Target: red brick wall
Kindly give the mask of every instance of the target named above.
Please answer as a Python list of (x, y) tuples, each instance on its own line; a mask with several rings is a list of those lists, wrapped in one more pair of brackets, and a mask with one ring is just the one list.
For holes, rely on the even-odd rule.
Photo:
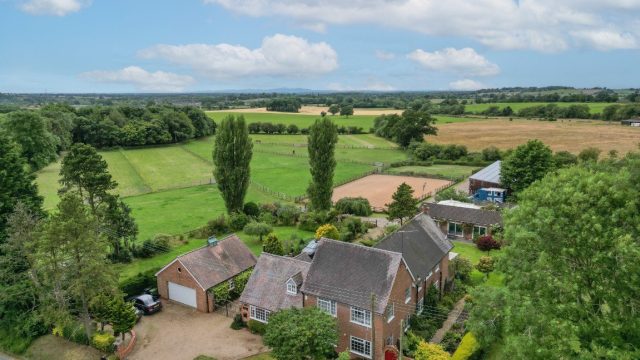
[(478, 189), (483, 188), (496, 187), (500, 187), (500, 184), (493, 183), (489, 182), (480, 181), (478, 180), (470, 179), (469, 182), (469, 193), (470, 195), (475, 193)]
[[(202, 290), (202, 289), (178, 260), (158, 274), (157, 279), (157, 286), (159, 295), (164, 299), (169, 299), (168, 286), (168, 282), (172, 282), (184, 286), (196, 289), (196, 296), (197, 310), (203, 312), (210, 312), (210, 306), (207, 292)], [(181, 271), (177, 271), (180, 267)]]

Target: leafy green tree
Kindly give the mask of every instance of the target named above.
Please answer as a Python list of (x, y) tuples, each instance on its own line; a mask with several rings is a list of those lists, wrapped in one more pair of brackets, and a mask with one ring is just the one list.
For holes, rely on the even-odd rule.
[(556, 168), (563, 168), (568, 167), (574, 165), (578, 163), (578, 159), (577, 156), (567, 151), (559, 151), (554, 154), (553, 157), (554, 164)]
[(525, 144), (518, 146), (513, 153), (502, 162), (501, 167), (501, 184), (510, 191), (510, 194), (516, 195), (536, 181), (542, 179), (554, 166), (552, 153), (551, 149), (539, 140), (530, 140)]
[(111, 195), (106, 198), (106, 205), (102, 210), (100, 219), (102, 223), (101, 230), (109, 241), (112, 249), (111, 257), (113, 261), (128, 262), (131, 258), (131, 249), (138, 234), (138, 227), (131, 213), (130, 207), (120, 199), (118, 195)]
[(494, 270), (495, 266), (495, 263), (493, 258), (489, 256), (484, 256), (480, 257), (479, 261), (476, 265), (476, 269), (482, 273), (487, 277), (488, 277), (490, 273)]
[(458, 256), (450, 263), (453, 268), (456, 278), (462, 280), (463, 282), (467, 282), (470, 280), (470, 276), (473, 269), (473, 266), (471, 262), (468, 258), (462, 256)]
[(111, 324), (115, 334), (121, 334), (122, 340), (125, 340), (125, 334), (131, 330), (135, 325), (137, 321), (137, 317), (133, 303), (124, 301), (121, 296), (117, 296), (110, 302), (110, 317), (109, 321)]
[(263, 338), (264, 343), (272, 349), (273, 356), (280, 360), (319, 359), (326, 359), (331, 357), (338, 339), (336, 319), (315, 307), (306, 307), (301, 309), (293, 308), (279, 311), (270, 315), (265, 334)]
[(498, 287), (482, 286), (475, 289), (472, 293), (473, 304), (471, 308), (467, 325), (469, 330), (473, 332), (480, 343), (481, 347), (486, 349), (501, 339), (504, 325), (504, 312), (506, 304), (507, 293), (505, 289)]
[(333, 104), (329, 107), (328, 112), (331, 113), (333, 115), (334, 115), (340, 112), (340, 106), (336, 104)]
[(252, 156), (252, 151), (253, 145), (249, 136), (248, 130), (243, 116), (235, 117), (231, 115), (222, 120), (218, 129), (215, 141), (215, 146), (213, 151), (214, 175), (225, 203), (228, 214), (242, 210), (250, 179), (250, 163)]
[(251, 235), (258, 236), (261, 243), (263, 236), (268, 234), (272, 232), (273, 228), (270, 224), (253, 221), (244, 226), (243, 230), (246, 234)]
[(389, 204), (387, 204), (387, 219), (392, 220), (399, 219), (401, 224), (405, 218), (415, 215), (416, 211), (416, 204), (417, 200), (413, 196), (414, 190), (410, 186), (403, 182), (397, 189), (392, 196), (393, 201)]
[(38, 113), (31, 111), (16, 111), (8, 114), (4, 126), (12, 136), (15, 141), (20, 145), (21, 153), (33, 170), (38, 170), (55, 160), (56, 154), (57, 138), (48, 131), (46, 122)]
[(264, 252), (269, 253), (276, 255), (285, 255), (285, 252), (281, 242), (280, 241), (274, 233), (271, 233), (267, 235), (267, 236), (264, 243), (263, 250)]
[(584, 149), (578, 154), (578, 159), (582, 162), (597, 162), (601, 153), (601, 150), (597, 148), (593, 147), (589, 147)]
[(352, 105), (346, 104), (344, 104), (340, 106), (340, 116), (344, 116), (347, 117), (354, 114), (354, 110)]
[(316, 210), (329, 210), (332, 205), (331, 199), (333, 191), (333, 178), (336, 165), (335, 154), (335, 145), (338, 140), (337, 127), (329, 118), (317, 119), (310, 128), (310, 133), (308, 139), (308, 148), (310, 169), (312, 180), (307, 191), (309, 196), (311, 209)]
[(628, 359), (640, 357), (640, 349), (633, 344), (640, 344), (640, 317), (631, 315), (637, 313), (640, 266), (640, 246), (637, 240), (640, 236), (640, 192), (637, 185), (640, 178), (640, 156), (632, 155), (612, 164), (599, 164), (587, 167), (579, 166), (561, 170), (533, 185), (521, 194), (518, 207), (509, 212), (505, 220), (505, 237), (510, 241), (498, 268), (505, 274), (505, 292), (500, 333), (504, 346), (504, 352), (514, 358), (541, 359), (575, 358), (586, 359)]
[(393, 126), (391, 130), (395, 142), (397, 142), (401, 147), (405, 148), (413, 141), (423, 142), (425, 135), (435, 135), (437, 132), (437, 128), (433, 124), (435, 123), (435, 119), (431, 117), (429, 113), (409, 109), (404, 111), (400, 119)]
[(6, 237), (7, 221), (10, 215), (15, 211), (15, 207), (18, 202), (22, 202), (26, 208), (37, 215), (41, 213), (42, 197), (39, 196), (37, 187), (35, 183), (35, 176), (27, 172), (25, 168), (25, 161), (21, 157), (17, 146), (5, 132), (0, 131), (0, 239), (1, 245)]
[(100, 324), (100, 331), (104, 331), (104, 325), (110, 322), (112, 313), (111, 304), (112, 298), (105, 294), (99, 294), (92, 298), (89, 304), (89, 310), (93, 320)]

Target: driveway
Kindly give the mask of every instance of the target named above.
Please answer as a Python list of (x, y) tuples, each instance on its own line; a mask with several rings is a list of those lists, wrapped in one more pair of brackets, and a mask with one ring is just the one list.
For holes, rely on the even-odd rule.
[(134, 350), (128, 358), (134, 360), (139, 359), (170, 360), (191, 360), (200, 355), (207, 355), (220, 360), (232, 360), (239, 359), (270, 350), (263, 343), (261, 337), (251, 334), (247, 329), (235, 330), (229, 329), (232, 319), (216, 313), (200, 313), (191, 308), (173, 303), (163, 301), (163, 311), (150, 316), (144, 316), (134, 329), (139, 337)]

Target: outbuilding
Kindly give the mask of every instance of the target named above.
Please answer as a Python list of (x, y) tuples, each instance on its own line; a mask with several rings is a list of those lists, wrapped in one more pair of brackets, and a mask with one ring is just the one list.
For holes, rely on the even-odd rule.
[(208, 290), (225, 281), (229, 282), (230, 289), (234, 287), (234, 278), (245, 271), (254, 267), (257, 261), (250, 249), (234, 234), (220, 240), (210, 238), (206, 246), (179, 256), (156, 273), (158, 290), (160, 296), (165, 299), (177, 302), (196, 309), (202, 312), (211, 312), (215, 309), (213, 295)]

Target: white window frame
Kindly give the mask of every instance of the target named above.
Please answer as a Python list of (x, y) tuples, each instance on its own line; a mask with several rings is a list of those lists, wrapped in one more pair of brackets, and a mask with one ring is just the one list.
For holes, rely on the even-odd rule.
[(395, 317), (395, 305), (392, 301), (392, 303), (388, 304), (386, 309), (387, 321), (388, 323), (392, 321)]
[(405, 304), (406, 304), (410, 302), (412, 297), (411, 291), (411, 287), (408, 287), (405, 291)]
[[(359, 356), (365, 357), (370, 359), (371, 357), (371, 342), (367, 340), (352, 336), (350, 336), (350, 342), (349, 346), (350, 352)], [(359, 350), (354, 350), (354, 341), (359, 344), (362, 348), (363, 352), (357, 351)], [(367, 355), (366, 351), (368, 346), (368, 353)]]
[(417, 304), (417, 308), (416, 310), (417, 314), (421, 314), (423, 310), (424, 306), (424, 297), (420, 297), (418, 300)]
[[(370, 310), (367, 310), (352, 306), (350, 309), (350, 322), (369, 328), (371, 327), (372, 318)], [(354, 317), (354, 315), (355, 314), (358, 316)], [(359, 319), (361, 317), (362, 321)]]
[(324, 312), (335, 317), (337, 316), (337, 306), (336, 301), (332, 300), (328, 300), (320, 298), (318, 298), (317, 305), (318, 308)]
[(440, 272), (440, 265), (438, 265), (440, 264), (436, 265), (436, 267), (434, 271), (436, 273)]
[(426, 280), (430, 279), (433, 274), (433, 271), (430, 271), (425, 280)]
[[(250, 318), (257, 321), (267, 324), (270, 313), (268, 310), (251, 305), (250, 308)], [(262, 318), (262, 315), (264, 315), (264, 318)]]
[[(477, 236), (483, 236), (487, 234), (487, 227), (484, 226), (474, 225), (473, 230), (473, 236), (474, 238)], [(480, 234), (480, 229), (484, 229), (484, 234)]]
[(298, 291), (297, 286), (294, 281), (290, 279), (286, 284), (287, 286), (287, 294), (292, 295), (297, 295)]
[(234, 278), (232, 278), (228, 280), (228, 284), (229, 290), (234, 290), (235, 288), (235, 283)]

